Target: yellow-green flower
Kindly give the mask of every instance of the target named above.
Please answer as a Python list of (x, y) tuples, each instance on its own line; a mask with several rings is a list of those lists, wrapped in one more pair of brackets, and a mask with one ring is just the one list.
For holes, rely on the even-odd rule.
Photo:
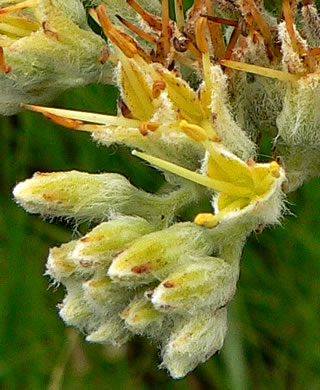
[[(243, 20), (235, 21), (215, 16), (209, 2), (197, 1), (185, 17), (179, 0), (175, 0), (176, 22), (170, 20), (168, 1), (162, 1), (162, 17), (145, 11), (135, 0), (128, 1), (131, 10), (123, 17), (118, 18), (126, 30), (115, 24), (115, 5), (105, 0), (105, 4), (89, 11), (90, 16), (100, 25), (110, 42), (110, 55), (121, 97), (117, 115), (107, 115), (29, 105), (24, 107), (44, 114), (50, 119), (71, 129), (89, 132), (96, 141), (106, 145), (123, 144), (133, 149), (132, 153), (163, 171), (167, 184), (154, 195), (137, 189), (124, 177), (113, 173), (91, 174), (76, 171), (40, 173), (14, 187), (15, 200), (28, 211), (46, 216), (73, 218), (77, 221), (90, 220), (99, 224), (82, 238), (50, 250), (46, 273), (66, 287), (67, 294), (60, 307), (60, 315), (67, 324), (77, 327), (85, 333), (87, 341), (120, 345), (134, 335), (146, 335), (161, 347), (162, 365), (175, 378), (182, 377), (222, 348), (227, 328), (227, 306), (234, 296), (239, 278), (241, 253), (248, 234), (265, 226), (279, 223), (284, 210), (284, 187), (291, 188), (320, 171), (312, 164), (319, 152), (318, 135), (319, 117), (310, 109), (317, 100), (318, 74), (317, 50), (310, 51), (294, 26), (292, 8), (287, 0), (283, 4), (284, 21), (278, 22), (252, 1), (226, 4), (219, 4), (221, 14), (243, 15)], [(288, 166), (282, 167), (281, 158), (260, 163), (258, 133), (272, 133), (276, 127), (277, 137), (274, 141)], [(198, 212), (193, 221), (179, 222), (181, 209), (198, 204)], [(199, 205), (203, 199), (211, 201), (212, 212), (205, 212)], [(140, 15), (140, 25), (133, 24), (132, 8)], [(219, 23), (229, 26), (225, 37)], [(293, 154), (296, 147), (303, 148), (299, 156)], [(250, 73), (252, 78), (243, 73), (239, 76), (238, 70)], [(252, 99), (251, 92), (264, 101)], [(306, 164), (304, 158), (308, 152), (309, 159)]]

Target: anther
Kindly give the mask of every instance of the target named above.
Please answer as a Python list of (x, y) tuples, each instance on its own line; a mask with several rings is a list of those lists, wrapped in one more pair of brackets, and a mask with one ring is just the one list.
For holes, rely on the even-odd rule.
[(174, 37), (173, 40), (173, 45), (174, 49), (178, 52), (186, 52), (188, 49), (188, 38), (182, 36), (180, 37)]
[(209, 228), (212, 228), (217, 226), (219, 221), (218, 220), (218, 219), (214, 214), (210, 213), (200, 213), (195, 217), (194, 222), (195, 224)]
[(186, 135), (198, 142), (203, 142), (208, 140), (208, 136), (204, 129), (202, 127), (192, 124), (188, 123), (186, 120), (182, 120), (179, 124), (180, 127)]
[(158, 98), (160, 96), (161, 92), (161, 91), (165, 90), (166, 86), (166, 85), (165, 81), (161, 80), (155, 80), (153, 84), (152, 93), (153, 98)]
[(270, 171), (272, 176), (276, 178), (279, 178), (280, 176), (280, 168), (279, 164), (275, 161), (272, 161), (270, 164)]

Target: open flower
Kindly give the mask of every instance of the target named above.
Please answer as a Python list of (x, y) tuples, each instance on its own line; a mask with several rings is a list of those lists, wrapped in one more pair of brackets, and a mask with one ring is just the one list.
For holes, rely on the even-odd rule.
[[(121, 345), (133, 334), (151, 337), (161, 348), (162, 364), (174, 378), (182, 377), (222, 347), (227, 327), (227, 306), (235, 294), (240, 268), (240, 257), (246, 239), (251, 232), (279, 222), (284, 209), (284, 195), (287, 173), (277, 160), (269, 162), (258, 162), (259, 147), (255, 141), (262, 123), (278, 127), (278, 141), (284, 143), (285, 156), (292, 145), (294, 129), (301, 144), (313, 143), (303, 129), (286, 128), (287, 119), (297, 123), (301, 112), (311, 112), (303, 100), (296, 103), (290, 94), (303, 94), (301, 85), (312, 84), (309, 95), (313, 98), (318, 83), (309, 81), (317, 78), (317, 63), (297, 34), (294, 29), (288, 1), (284, 1), (284, 21), (279, 24), (251, 1), (235, 3), (232, 13), (222, 1), (218, 3), (220, 9), (233, 15), (243, 14), (242, 20), (236, 21), (216, 17), (208, 2), (197, 0), (185, 18), (180, 1), (176, 0), (176, 22), (169, 20), (168, 1), (162, 1), (162, 18), (147, 12), (133, 0), (128, 4), (139, 13), (144, 30), (122, 17), (118, 18), (137, 38), (115, 24), (103, 5), (89, 11), (109, 39), (120, 96), (118, 115), (106, 115), (31, 105), (25, 107), (43, 114), (50, 119), (69, 128), (91, 133), (94, 139), (106, 145), (117, 143), (129, 146), (135, 155), (163, 171), (167, 184), (158, 193), (150, 194), (137, 189), (119, 175), (108, 173), (94, 175), (75, 171), (37, 174), (16, 186), (13, 193), (17, 201), (29, 212), (49, 216), (95, 221), (100, 223), (82, 238), (50, 250), (46, 273), (66, 287), (67, 294), (60, 307), (60, 314), (66, 323), (77, 327), (85, 333), (88, 341)], [(199, 211), (193, 221), (177, 222), (181, 209), (198, 203), (204, 198), (211, 201), (212, 213)], [(234, 113), (236, 101), (253, 91), (266, 101), (263, 111), (269, 121), (260, 120), (258, 100), (247, 109), (245, 102), (240, 105), (238, 114)], [(227, 44), (222, 33), (221, 22), (233, 29)], [(252, 82), (234, 70), (249, 72), (262, 82)], [(238, 60), (258, 57), (258, 53), (263, 53), (258, 64), (250, 64)], [(271, 102), (274, 97), (284, 105), (273, 110)], [(313, 131), (318, 124), (314, 113), (309, 119), (314, 122)], [(303, 171), (305, 167), (299, 159), (297, 169)], [(251, 117), (253, 125), (240, 127), (249, 122)], [(138, 43), (142, 40), (148, 41), (145, 46)], [(261, 81), (260, 77), (269, 77), (268, 81)]]

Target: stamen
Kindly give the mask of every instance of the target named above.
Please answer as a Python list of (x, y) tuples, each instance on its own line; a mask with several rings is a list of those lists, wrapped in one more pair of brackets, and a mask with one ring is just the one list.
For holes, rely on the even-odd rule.
[[(219, 24), (215, 23), (209, 23), (208, 27), (209, 29), (211, 40), (213, 46), (214, 54), (216, 57), (221, 58), (223, 55), (225, 51), (225, 46), (224, 39), (222, 33), (221, 27)], [(206, 2), (207, 12), (209, 16), (215, 16), (211, 5), (211, 0), (206, 0)]]
[(157, 130), (160, 126), (160, 124), (155, 122), (141, 122), (140, 127), (139, 125), (139, 130), (142, 135), (145, 136), (148, 134), (148, 130), (152, 131), (153, 132)]
[(144, 10), (135, 0), (127, 0), (127, 4), (130, 6), (141, 16), (143, 20), (149, 24), (149, 26), (159, 31), (163, 30), (162, 29), (162, 23), (160, 19)]
[(80, 121), (105, 125), (112, 126), (120, 126), (132, 128), (138, 128), (141, 122), (138, 120), (115, 116), (93, 113), (71, 110), (53, 108), (33, 105), (21, 104), (22, 107), (30, 110), (44, 114), (52, 114), (61, 117), (65, 118), (78, 120)]
[(312, 48), (310, 49), (309, 50), (309, 55), (317, 57), (318, 56), (320, 56), (320, 48)]
[(197, 22), (195, 27), (195, 31), (196, 41), (197, 46), (202, 53), (208, 53), (208, 45), (206, 39), (205, 33), (205, 29), (207, 25), (207, 19), (201, 17)]
[(186, 43), (187, 44), (187, 48), (196, 59), (200, 59), (201, 57), (201, 53), (197, 48), (192, 42), (192, 41), (188, 39)]
[(44, 116), (51, 120), (55, 123), (64, 127), (76, 130), (77, 129), (82, 125), (85, 123), (83, 122), (68, 118), (66, 118), (52, 114), (48, 113), (43, 113)]
[(0, 33), (5, 35), (7, 34), (15, 36), (18, 38), (24, 37), (29, 35), (32, 32), (29, 30), (18, 27), (12, 25), (7, 23), (1, 23), (0, 21)]
[(164, 58), (166, 58), (169, 52), (170, 46), (170, 39), (171, 31), (169, 21), (170, 21), (169, 14), (169, 0), (162, 0), (162, 32), (163, 42), (164, 48), (163, 46), (164, 52)]
[(142, 38), (147, 41), (151, 43), (155, 44), (157, 43), (157, 39), (152, 36), (153, 35), (147, 33), (134, 25), (119, 15), (116, 15), (116, 16), (119, 20), (122, 23), (128, 28)]
[(11, 66), (6, 65), (5, 60), (3, 48), (0, 45), (0, 71), (2, 71), (4, 73), (9, 73), (11, 70), (12, 69)]
[(292, 10), (292, 2), (289, 0), (283, 0), (282, 9), (283, 14), (285, 21), (287, 30), (291, 40), (293, 46), (295, 51), (300, 55), (305, 53), (303, 49), (299, 43), (296, 38), (296, 35), (294, 29), (294, 18)]
[(108, 15), (107, 15), (104, 5), (97, 6), (96, 12), (102, 27), (103, 31), (110, 40), (124, 52), (127, 57), (131, 58), (137, 53), (137, 49), (128, 36), (128, 40), (123, 34), (125, 33), (119, 31), (112, 23)]
[(0, 15), (4, 14), (19, 11), (28, 8), (33, 8), (37, 6), (38, 4), (38, 0), (27, 0), (20, 3), (13, 5), (0, 9)]
[(226, 25), (231, 26), (238, 27), (238, 21), (234, 20), (225, 19), (225, 18), (218, 17), (211, 15), (202, 14), (199, 16), (203, 17), (207, 18), (207, 19), (210, 25), (210, 22)]
[(223, 58), (224, 60), (228, 60), (231, 59), (233, 52), (234, 47), (235, 49), (236, 44), (241, 33), (241, 30), (238, 28), (234, 28), (233, 32), (232, 33), (228, 44)]
[(182, 28), (185, 24), (184, 12), (183, 8), (183, 4), (182, 0), (176, 0), (174, 1), (175, 11), (176, 21), (178, 29)]
[(216, 191), (231, 195), (236, 195), (240, 197), (251, 197), (253, 194), (251, 190), (244, 187), (233, 185), (233, 184), (209, 178), (208, 176), (202, 175), (185, 168), (172, 163), (149, 155), (138, 151), (133, 149), (132, 154), (139, 157), (155, 166), (168, 171), (179, 176), (196, 183), (201, 185), (212, 189)]
[(301, 75), (288, 73), (278, 70), (268, 68), (236, 61), (221, 59), (216, 62), (221, 65), (226, 67), (259, 75), (280, 80), (284, 81), (295, 82), (300, 79)]
[(144, 121), (149, 120), (152, 116), (154, 111), (154, 107), (152, 103), (152, 91), (145, 79), (141, 77), (141, 70), (137, 66), (135, 62), (129, 59), (118, 49), (118, 56), (121, 62), (123, 71), (123, 85), (124, 97), (130, 109), (135, 117), (139, 119)]
[(32, 32), (36, 31), (39, 29), (40, 25), (37, 21), (32, 20), (27, 17), (25, 17), (22, 15), (17, 16), (13, 14), (3, 14), (5, 15), (0, 15), (0, 23), (4, 23), (27, 30), (29, 34)]

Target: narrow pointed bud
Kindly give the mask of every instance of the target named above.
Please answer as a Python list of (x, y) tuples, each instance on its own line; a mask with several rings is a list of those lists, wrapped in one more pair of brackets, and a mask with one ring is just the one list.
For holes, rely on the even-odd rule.
[(115, 259), (109, 268), (108, 275), (115, 280), (126, 281), (134, 283), (146, 283), (156, 279), (163, 279), (174, 269), (181, 263), (188, 263), (194, 256), (198, 257), (210, 253), (211, 247), (210, 239), (207, 235), (206, 231), (200, 227), (191, 223), (181, 223), (164, 230), (158, 231), (147, 235), (137, 240)]
[(189, 319), (182, 319), (176, 326), (168, 341), (164, 347), (162, 353), (163, 362), (160, 367), (167, 369), (172, 377), (176, 379), (183, 377), (192, 370), (199, 364), (209, 359), (214, 354), (221, 349), (224, 341), (227, 329), (227, 309), (223, 308), (215, 312), (211, 312), (209, 307), (208, 310)]
[(113, 257), (128, 244), (132, 241), (146, 234), (150, 233), (155, 229), (145, 220), (138, 217), (119, 217), (100, 224), (78, 241), (73, 252), (74, 257), (99, 264), (105, 267), (111, 263)]
[(136, 297), (125, 309), (121, 314), (121, 318), (125, 321), (126, 327), (132, 332), (136, 334), (152, 335), (159, 338), (162, 325), (165, 318), (164, 314), (156, 310), (152, 305), (148, 299), (143, 296), (141, 297)]
[(116, 347), (119, 347), (128, 341), (130, 337), (128, 330), (124, 326), (123, 322), (118, 315), (105, 319), (104, 323), (95, 330), (88, 334), (86, 341), (94, 343), (112, 345)]
[(30, 213), (56, 217), (72, 217), (78, 220), (101, 220), (115, 213), (138, 216), (147, 218), (149, 222), (161, 226), (171, 219), (175, 209), (177, 199), (189, 202), (189, 198), (177, 191), (167, 195), (161, 196), (150, 194), (136, 188), (124, 177), (118, 174), (109, 173), (105, 174), (91, 174), (75, 171), (67, 172), (35, 173), (33, 177), (18, 184), (13, 190), (13, 194), (17, 202)]
[(234, 268), (220, 258), (209, 257), (205, 259), (195, 259), (193, 263), (182, 266), (175, 272), (171, 274), (153, 291), (151, 299), (152, 304), (159, 310), (164, 312), (195, 313), (200, 311), (202, 307), (209, 306), (214, 310), (227, 304), (232, 298), (236, 290), (236, 285), (238, 278), (238, 268)]

